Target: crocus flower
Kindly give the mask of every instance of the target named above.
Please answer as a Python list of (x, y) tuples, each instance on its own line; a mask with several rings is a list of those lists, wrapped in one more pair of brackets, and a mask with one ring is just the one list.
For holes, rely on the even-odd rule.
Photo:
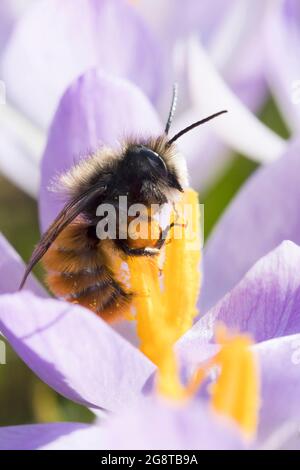
[[(155, 366), (133, 346), (109, 327), (84, 309), (55, 300), (44, 299), (24, 293), (4, 296), (0, 299), (1, 309), (1, 330), (24, 360), (44, 380), (65, 396), (91, 407), (119, 410), (145, 392)], [(250, 332), (261, 345), (256, 347), (262, 366), (262, 416), (259, 423), (257, 446), (262, 441), (265, 446), (272, 426), (280, 435), (281, 425), (289, 424), (291, 416), (277, 396), (278, 413), (271, 412), (264, 390), (268, 390), (266, 383), (276, 384), (279, 391), (294, 390), (298, 385), (293, 361), (287, 360), (291, 345), (297, 344), (298, 323), (295, 311), (286, 310), (282, 299), (297, 303), (296, 288), (290, 292), (290, 285), (297, 286), (296, 271), (291, 259), (298, 257), (298, 247), (287, 244), (268, 257), (261, 260), (238, 286), (184, 336), (178, 346), (184, 366), (194, 368), (213, 356), (214, 345), (207, 344), (207, 337), (211, 337), (211, 327), (218, 318), (229, 326)], [(159, 131), (160, 123), (155, 111), (140, 90), (124, 80), (110, 77), (93, 68), (72, 83), (64, 95), (55, 114), (43, 159), (40, 206), (43, 227), (47, 226), (59, 209), (59, 204), (47, 190), (47, 186), (56, 172), (69, 168), (73, 161), (103, 143), (116, 145), (115, 139), (122, 137), (120, 131), (145, 133)], [(297, 142), (288, 152), (287, 157), (258, 172), (235, 203), (241, 210), (237, 211), (234, 205), (217, 228), (205, 261), (209, 275), (203, 290), (204, 303), (209, 307), (232, 287), (255, 261), (285, 238), (298, 241), (299, 229), (291, 217), (283, 227), (278, 228), (275, 217), (269, 217), (270, 205), (277, 196), (280, 204), (276, 211), (277, 216), (282, 222), (284, 211), (288, 208), (293, 217), (297, 212), (297, 185), (291, 186), (289, 171), (297, 169), (296, 155), (299, 147)], [(243, 133), (241, 139), (237, 139), (235, 120), (228, 123), (225, 137), (238, 148), (248, 147), (263, 160), (272, 160), (283, 152), (285, 146), (281, 140), (264, 129), (235, 97), (217, 73), (198, 42), (192, 41), (189, 45), (190, 68), (191, 90), (194, 102), (198, 107), (203, 99), (207, 103), (209, 77), (213, 79), (217, 91), (216, 96), (225, 96), (227, 103), (232, 104), (242, 128), (256, 129), (249, 137)], [(92, 434), (94, 440), (88, 436), (89, 445), (97, 446), (98, 427), (59, 424), (41, 428), (2, 429), (3, 447), (42, 447), (56, 436), (73, 433), (80, 439), (81, 433)], [(236, 434), (225, 437), (223, 424), (215, 424), (205, 401), (204, 410), (196, 403), (182, 419), (179, 410), (161, 412), (154, 403), (148, 408), (158, 415), (157, 426), (183, 419), (192, 426), (192, 417), (196, 410), (218, 435), (218, 442), (203, 443), (208, 447), (238, 447), (242, 445)], [(244, 228), (244, 251), (231, 259), (231, 252), (224, 256), (224, 239), (229, 240), (226, 222), (229, 218), (232, 227)], [(275, 175), (279, 185), (272, 186), (260, 210), (257, 191), (271, 175)], [(8, 266), (14, 274), (13, 266), (19, 266), (18, 261), (3, 240), (3, 266)], [(283, 335), (283, 339), (273, 339), (275, 352), (282, 351), (275, 368), (273, 361), (269, 364), (270, 353), (268, 340)], [(261, 314), (266, 316), (266, 329), (275, 322), (273, 333), (266, 333), (252, 308), (253, 303)], [(205, 65), (204, 98), (196, 85), (201, 64)], [(269, 152), (270, 145), (261, 145), (269, 151), (260, 153), (253, 137), (258, 135), (266, 142), (271, 142), (274, 150)], [(180, 430), (175, 424), (173, 447), (188, 446), (180, 437)], [(260, 220), (264, 220), (263, 237), (253, 232)], [(117, 430), (113, 425), (105, 433), (107, 444)], [(13, 277), (8, 280), (5, 276), (2, 281), (6, 290), (12, 290)], [(271, 278), (275, 265), (283, 266), (284, 276), (278, 268), (275, 278)], [(246, 292), (249, 296), (249, 305), (240, 304), (240, 295), (243, 300)], [(230, 239), (234, 250), (239, 250), (235, 239), (237, 232)], [(154, 442), (152, 429), (146, 429), (145, 435)], [(288, 190), (284, 205), (280, 197), (287, 186)], [(241, 213), (245, 215), (252, 231), (246, 232), (247, 225)], [(128, 436), (136, 444), (136, 434), (132, 426), (133, 433)], [(203, 434), (203, 429), (196, 426), (195, 433)], [(267, 317), (268, 309), (273, 313), (272, 321)], [(238, 267), (230, 262), (236, 259), (240, 261)], [(269, 425), (268, 420), (270, 416), (277, 418)], [(113, 111), (113, 119), (108, 119), (111, 107)], [(155, 103), (155, 97), (147, 90), (148, 95)], [(286, 284), (286, 270), (291, 277)], [(292, 410), (296, 409), (291, 393)], [(75, 445), (68, 436), (68, 445)], [(44, 438), (37, 437), (42, 429)], [(223, 134), (222, 128), (217, 126), (219, 134)], [(40, 290), (31, 279), (33, 288)], [(259, 303), (266, 298), (271, 302)], [(27, 442), (22, 439), (27, 432)], [(31, 429), (34, 436), (29, 440)]]
[[(4, 295), (0, 298), (1, 314), (1, 330), (20, 356), (45, 382), (67, 397), (95, 409), (105, 409), (117, 411), (134, 402), (145, 391), (156, 366), (124, 338), (120, 336), (101, 320), (84, 308), (53, 299), (46, 299), (24, 292)], [(235, 289), (211, 312), (194, 326), (190, 333), (183, 337), (178, 346), (186, 368), (198, 366), (212, 356), (212, 347), (206, 343), (212, 330), (200, 326), (212, 318), (211, 325), (217, 317), (229, 326), (252, 333), (255, 339), (261, 342), (262, 358), (269, 345), (268, 340), (277, 336), (292, 335), (299, 330), (294, 310), (285, 313), (286, 295), (297, 301), (296, 289), (289, 293), (292, 281), (285, 279), (286, 271), (292, 277), (297, 272), (293, 263), (299, 248), (288, 244), (258, 263), (240, 285)], [(140, 114), (135, 112), (135, 108), (142, 109), (146, 132), (146, 123), (152, 130), (156, 127), (159, 131), (159, 121), (152, 107), (138, 89), (123, 80), (110, 78), (94, 70), (77, 80), (62, 99), (51, 128), (42, 170), (46, 185), (55, 174), (57, 166), (60, 170), (72, 164), (71, 156), (80, 154), (79, 144), (91, 149), (98, 139), (110, 144), (117, 136), (105, 127), (105, 115), (94, 118), (95, 108), (101, 114), (100, 107), (94, 106), (99, 96), (104, 107), (105, 98), (117, 114), (121, 131), (129, 125), (129, 115), (133, 131)], [(296, 142), (287, 156), (261, 170), (253, 177), (252, 185), (259, 184), (275, 172), (279, 183), (272, 189), (279, 192), (284, 183), (289, 184), (290, 161), (296, 160), (298, 146)], [(2, 276), (2, 291), (13, 291), (13, 279), (16, 286), (20, 278), (20, 265), (7, 244), (2, 240), (3, 268), (17, 266), (9, 280)], [(52, 194), (45, 190), (40, 197), (49, 213), (42, 209), (41, 214), (46, 226), (59, 209), (59, 202), (54, 200)], [(262, 391), (266, 382), (279, 381), (281, 370), (262, 366)], [(294, 363), (285, 364), (286, 383), (295, 388)], [(276, 429), (291, 416), (279, 401)], [(300, 235), (292, 220), (287, 220), (287, 229), (291, 239)], [(256, 207), (260, 198), (261, 191), (251, 195), (244, 204)], [(51, 425), (49, 429), (52, 436), (72, 429), (63, 425), (55, 428)], [(290, 187), (286, 194), (286, 201), (293, 202), (297, 194)], [(258, 432), (269, 437), (269, 427), (262, 421)], [(291, 336), (283, 340), (285, 354), (291, 342), (298, 339)], [(4, 447), (8, 446), (5, 436), (9, 430), (11, 440), (15, 430), (3, 429)], [(13, 440), (12, 446), (34, 446), (33, 442), (17, 443)], [(240, 304), (238, 300), (244, 299), (246, 291), (249, 296), (249, 304)], [(132, 112), (126, 114), (121, 112), (124, 101)], [(218, 262), (220, 267), (224, 253), (220, 248)], [(277, 233), (267, 221), (266, 225), (273, 235)], [(261, 318), (265, 318), (266, 332), (261, 326)], [(267, 410), (268, 404), (263, 391), (262, 398)], [(269, 216), (269, 205), (261, 206)], [(284, 207), (278, 206), (278, 214), (282, 214)], [(80, 425), (75, 425), (76, 434), (80, 429)], [(274, 264), (282, 268), (274, 271)], [(284, 360), (279, 357), (276, 366)], [(46, 436), (49, 428), (43, 428)], [(275, 324), (270, 333), (268, 328)], [(267, 318), (267, 312), (274, 316)], [(282, 317), (287, 319), (281, 324)], [(22, 433), (22, 427), (16, 431)], [(271, 416), (276, 416), (272, 409)], [(276, 300), (276, 311), (273, 305)]]

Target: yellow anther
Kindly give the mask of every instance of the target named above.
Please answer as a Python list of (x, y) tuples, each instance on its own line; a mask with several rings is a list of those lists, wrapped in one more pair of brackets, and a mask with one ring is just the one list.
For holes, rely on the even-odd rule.
[[(174, 212), (172, 222), (178, 224), (171, 229), (167, 242), (158, 257), (136, 257), (127, 260), (130, 274), (131, 289), (134, 294), (133, 300), (136, 313), (137, 327), (137, 332), (141, 342), (141, 350), (158, 366), (158, 373), (157, 386), (160, 393), (173, 398), (182, 398), (186, 392), (180, 382), (178, 366), (173, 347), (178, 338), (192, 326), (193, 320), (197, 313), (196, 306), (200, 285), (200, 228), (198, 206), (198, 196), (193, 190), (187, 190), (176, 207), (176, 215)], [(194, 209), (193, 217), (189, 217), (189, 228), (185, 222), (185, 209), (190, 206)]]
[(244, 432), (246, 436), (251, 437), (256, 431), (258, 420), (258, 414), (260, 402), (259, 397), (259, 377), (257, 363), (253, 352), (250, 348), (252, 342), (248, 335), (243, 335), (231, 336), (222, 328), (217, 330), (216, 335), (216, 341), (222, 346), (215, 358), (215, 362), (220, 368), (220, 373), (218, 378), (212, 389), (212, 402), (213, 406), (217, 411), (234, 419), (239, 425)]

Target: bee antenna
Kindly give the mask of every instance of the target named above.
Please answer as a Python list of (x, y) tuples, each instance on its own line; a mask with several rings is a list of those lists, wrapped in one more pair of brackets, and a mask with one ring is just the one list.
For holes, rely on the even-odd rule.
[(183, 135), (195, 128), (219, 116), (223, 114), (228, 112), (227, 110), (223, 110), (219, 112), (218, 112), (207, 117), (190, 125), (179, 132), (168, 141), (168, 145), (170, 145)]
[(167, 123), (165, 129), (165, 133), (167, 136), (173, 119), (176, 108), (177, 103), (178, 91), (178, 84), (176, 83), (174, 83), (173, 88), (173, 92), (171, 105), (168, 117)]

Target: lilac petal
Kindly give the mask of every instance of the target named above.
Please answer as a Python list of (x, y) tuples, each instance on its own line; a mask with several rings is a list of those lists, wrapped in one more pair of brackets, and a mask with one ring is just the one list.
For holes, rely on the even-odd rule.
[[(214, 35), (211, 46), (209, 50), (211, 58), (235, 95), (254, 113), (264, 103), (267, 93), (266, 84), (263, 76), (262, 59), (262, 51), (257, 52), (257, 48), (253, 41), (253, 27), (257, 28), (257, 21), (261, 16), (262, 3), (257, 1), (255, 8), (248, 2), (235, 2), (231, 9), (228, 9), (218, 33)], [(186, 156), (191, 178), (191, 185), (201, 191), (205, 191), (212, 181), (216, 180), (233, 158), (229, 146), (219, 138), (212, 125), (208, 125), (185, 135), (178, 142), (178, 147)], [(174, 120), (173, 128), (174, 134), (192, 122), (196, 122), (203, 114), (203, 105), (197, 107), (194, 101), (193, 107)], [(221, 10), (217, 2), (202, 2), (207, 4), (206, 8), (213, 10), (217, 7)], [(221, 99), (220, 104), (216, 104), (215, 111), (224, 105)], [(203, 78), (199, 82), (202, 86)], [(208, 78), (208, 83), (212, 80)]]
[(9, 39), (13, 29), (15, 25), (19, 18), (23, 15), (26, 10), (35, 0), (28, 0), (24, 1), (16, 0), (2, 0), (0, 3), (0, 54), (1, 54)]
[[(209, 124), (205, 127), (202, 127), (200, 131), (196, 129), (192, 132), (186, 134), (178, 140), (178, 148), (186, 156), (190, 179), (191, 186), (200, 191), (200, 193), (206, 190), (210, 185), (214, 181), (219, 177), (232, 160), (232, 153), (229, 148), (216, 134)], [(265, 82), (259, 77), (253, 76), (248, 79), (235, 80), (230, 84), (233, 91), (250, 110), (254, 111), (258, 109), (265, 99), (266, 93), (266, 89)], [(172, 129), (173, 135), (193, 122), (196, 122), (203, 114), (196, 108), (192, 108), (184, 113), (174, 122)]]
[[(258, 77), (262, 75), (263, 48), (259, 49), (253, 39), (254, 35), (257, 37), (261, 28), (263, 27), (264, 15), (266, 8), (265, 2), (258, 0), (248, 0), (241, 2), (238, 0), (233, 0), (230, 5), (225, 11), (224, 18), (215, 32), (209, 45), (210, 56), (219, 69), (225, 74), (226, 78), (248, 78), (252, 75)], [(213, 2), (206, 0), (204, 2), (208, 4), (208, 8), (212, 8)]]
[[(185, 156), (187, 163), (189, 173), (190, 185), (201, 193), (207, 189), (213, 181), (217, 179), (224, 169), (232, 157), (228, 148), (215, 135), (211, 129), (207, 126), (202, 128), (200, 131), (196, 129), (182, 136), (177, 143), (179, 151)], [(203, 115), (199, 115), (199, 110), (192, 108), (182, 114), (175, 121), (172, 127), (172, 134), (175, 134), (192, 123), (198, 121)]]
[(300, 247), (291, 242), (283, 242), (277, 249), (259, 260), (245, 276), (239, 284), (210, 310), (206, 315), (196, 322), (192, 329), (181, 339), (182, 346), (194, 347), (198, 344), (202, 345), (203, 341), (209, 341), (213, 336), (216, 323), (221, 322), (228, 326), (230, 330), (250, 333), (254, 340), (258, 342), (278, 337), (296, 333), (300, 331), (300, 274), (299, 270), (300, 256)]
[(291, 240), (300, 245), (300, 236), (299, 213), (300, 191), (299, 181), (300, 163), (299, 155), (300, 143), (294, 142), (280, 160), (258, 170), (247, 182), (231, 204), (219, 222), (205, 247), (204, 254), (204, 281), (201, 300), (204, 312), (211, 307), (242, 278), (245, 273), (258, 259), (276, 247), (284, 240)]
[[(286, 448), (295, 449), (300, 449), (299, 436), (300, 410), (299, 405), (300, 375), (300, 334), (284, 336), (259, 343), (253, 346), (253, 350), (257, 356), (260, 371), (261, 385), (261, 405), (257, 438), (253, 445), (255, 448), (272, 449)], [(203, 356), (206, 328), (203, 322), (203, 330), (198, 332), (198, 339), (194, 328), (194, 337), (190, 337), (190, 342), (181, 340), (179, 344), (185, 357), (186, 366), (193, 368), (203, 360)], [(207, 349), (207, 360), (217, 352), (217, 345), (210, 345), (211, 350)], [(198, 393), (198, 399), (204, 398), (205, 392), (202, 387)]]
[(269, 15), (265, 27), (265, 69), (267, 78), (270, 84), (275, 97), (292, 131), (298, 132), (300, 127), (300, 109), (299, 105), (300, 101), (300, 65), (299, 58), (300, 36), (300, 9), (298, 0), (282, 0), (277, 2), (271, 2)]
[(137, 329), (136, 322), (134, 321), (123, 320), (111, 325), (114, 330), (115, 331), (137, 348), (139, 348), (140, 344), (140, 340), (137, 333)]
[(13, 137), (2, 128), (0, 128), (0, 168), (1, 174), (7, 178), (15, 185), (32, 197), (37, 197), (39, 186), (39, 179), (40, 179), (38, 163), (34, 161), (31, 154), (26, 147), (24, 143)]
[[(160, 0), (159, 3), (146, 0), (140, 0), (136, 3), (136, 7), (150, 24), (152, 28), (159, 37), (161, 42), (168, 45), (171, 48), (177, 41), (186, 38), (192, 31), (198, 31), (205, 44), (209, 43), (219, 29), (227, 14), (231, 13), (232, 0), (203, 0), (201, 1), (187, 0), (183, 3), (182, 0)], [(234, 3), (240, 3), (235, 0)]]
[(261, 370), (262, 384), (262, 398), (259, 429), (258, 432), (258, 442), (260, 446), (266, 449), (278, 448), (289, 449), (300, 449), (299, 433), (300, 413), (299, 401), (300, 381), (300, 334), (275, 339), (255, 345)]
[(211, 125), (211, 127), (222, 141), (236, 150), (244, 154), (261, 163), (268, 163), (278, 159), (286, 147), (286, 143), (275, 133), (256, 118), (243, 104), (227, 85), (215, 68), (207, 53), (196, 38), (192, 37), (189, 41), (188, 48), (188, 67), (190, 86), (190, 91), (194, 106), (198, 108), (204, 115), (208, 115), (222, 109), (227, 109), (229, 113), (215, 120)]
[(39, 299), (27, 291), (12, 295), (5, 295), (0, 298), (0, 330), (23, 360), (41, 379), (60, 393), (70, 399), (85, 405), (113, 410), (120, 408), (134, 399), (141, 391), (144, 384), (153, 371), (154, 366), (146, 357), (110, 328), (105, 322), (89, 311), (79, 306), (52, 299)]
[[(231, 1), (227, 6), (225, 2), (214, 1), (190, 2), (194, 4), (187, 8), (186, 2), (169, 2), (165, 0), (160, 8), (159, 22), (168, 23), (176, 15), (181, 15), (181, 21), (173, 22), (173, 32), (179, 35), (187, 35), (194, 31), (200, 32), (201, 39), (209, 53), (210, 57), (233, 91), (252, 111), (257, 110), (266, 97), (267, 92), (263, 72), (262, 62), (263, 51), (253, 43), (253, 29), (257, 30), (263, 17), (264, 3), (257, 0), (250, 2)], [(178, 142), (178, 146), (186, 157), (190, 173), (192, 186), (203, 192), (221, 174), (232, 159), (232, 154), (225, 143), (215, 133), (213, 123), (185, 135)], [(212, 85), (212, 79), (211, 74), (206, 81), (203, 70), (206, 65), (202, 63), (196, 79), (198, 89), (203, 87), (203, 82), (207, 81), (208, 87), (203, 94), (209, 102), (208, 107), (215, 101), (215, 111), (224, 107), (224, 91), (215, 99), (216, 87)], [(172, 126), (174, 134), (189, 124), (198, 120), (206, 114), (203, 99), (197, 108), (195, 99), (191, 108), (184, 112)], [(151, 13), (158, 8), (153, 5), (145, 5), (140, 2), (138, 7)], [(235, 112), (230, 104), (229, 113), (224, 119), (230, 119), (230, 115)], [(163, 35), (168, 31), (164, 23)], [(207, 37), (206, 27), (209, 31), (209, 41)], [(213, 112), (213, 106), (206, 113)], [(186, 73), (186, 65), (184, 61), (184, 70)], [(179, 27), (174, 28), (179, 23)], [(191, 73), (195, 73), (194, 68)], [(195, 61), (193, 57), (193, 66)], [(233, 132), (236, 135), (235, 128)]]
[[(25, 267), (24, 263), (18, 254), (1, 233), (0, 234), (0, 294), (12, 293), (17, 291), (25, 271)], [(41, 297), (47, 297), (47, 294), (39, 283), (35, 279), (31, 274), (26, 283), (26, 288)]]
[(49, 424), (44, 424), (4, 427), (0, 428), (0, 450), (98, 450), (102, 448), (100, 444), (100, 431), (97, 426), (83, 424), (81, 423), (53, 423)]
[(149, 98), (155, 100), (161, 91), (162, 83), (161, 76), (163, 68), (159, 50), (153, 38), (142, 20), (128, 2), (120, 0), (54, 0), (43, 0), (36, 3), (29, 13), (17, 25), (2, 61), (3, 78), (7, 84), (8, 96), (36, 123), (47, 127), (53, 115), (59, 100), (68, 85), (76, 78), (90, 68), (99, 66), (106, 72), (132, 80), (145, 91)]
[(48, 188), (53, 178), (58, 174), (68, 169), (81, 158), (89, 154), (103, 144), (115, 147), (126, 137), (132, 135), (157, 135), (161, 130), (160, 123), (152, 105), (138, 88), (124, 80), (104, 75), (98, 70), (93, 69), (82, 76), (67, 90), (60, 103), (52, 124), (42, 163), (42, 182), (40, 204), (40, 213), (43, 230), (47, 227), (57, 213), (61, 205), (61, 201)]
[[(265, 8), (264, 2), (257, 0), (248, 1), (230, 0), (204, 0), (197, 2), (190, 0), (183, 2), (179, 0), (161, 0), (158, 4), (144, 0), (139, 0), (135, 5), (160, 39), (160, 43), (168, 50), (167, 56), (172, 58), (175, 67), (177, 79), (183, 74), (182, 81), (185, 82), (186, 74), (186, 63), (184, 55), (184, 46), (187, 39), (191, 34), (196, 34), (203, 44), (217, 67), (230, 80), (247, 80), (262, 77), (262, 61), (263, 53), (262, 48), (258, 50), (253, 40), (253, 34), (259, 29), (264, 17), (263, 12)], [(181, 110), (182, 97), (177, 104)], [(180, 96), (185, 87), (185, 83), (181, 91)]]
[(103, 444), (105, 448), (124, 450), (140, 449), (145, 450), (162, 450), (166, 449), (181, 450), (196, 449), (200, 450), (221, 449), (243, 449), (243, 444), (238, 432), (231, 422), (218, 417), (202, 403), (194, 401), (183, 407), (169, 402), (149, 400), (141, 401), (134, 409), (130, 409), (118, 416), (112, 418), (107, 425), (103, 427)]
[(0, 3), (0, 19), (1, 17), (0, 24), (0, 52), (2, 52), (2, 50), (6, 43), (10, 35), (14, 22), (14, 16), (11, 11), (10, 7), (10, 3), (9, 1), (5, 1)]

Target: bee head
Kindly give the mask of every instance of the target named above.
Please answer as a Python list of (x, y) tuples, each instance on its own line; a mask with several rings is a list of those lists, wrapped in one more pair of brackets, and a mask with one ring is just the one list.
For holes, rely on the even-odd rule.
[(134, 172), (135, 169), (144, 176), (146, 176), (153, 173), (162, 178), (166, 178), (168, 173), (168, 169), (164, 160), (159, 154), (150, 148), (144, 145), (135, 145), (128, 150), (126, 157), (126, 161), (128, 168)]
[(167, 153), (169, 153), (169, 149), (164, 149), (159, 139), (156, 141), (150, 142), (143, 144), (134, 144), (127, 149), (124, 160), (124, 165), (131, 176), (138, 181), (147, 181), (162, 185), (183, 192), (182, 180), (175, 170), (174, 165), (169, 165), (168, 162)]
[(171, 106), (164, 134), (157, 138), (153, 138), (143, 141), (133, 141), (128, 143), (124, 153), (123, 166), (121, 164), (122, 174), (129, 183), (136, 194), (143, 186), (151, 189), (151, 184), (155, 184), (156, 188), (151, 192), (155, 193), (162, 192), (166, 197), (171, 195), (174, 190), (182, 192), (188, 184), (186, 163), (184, 158), (177, 149), (177, 140), (182, 136), (193, 129), (227, 112), (223, 110), (191, 124), (180, 131), (171, 138), (168, 136), (176, 107), (177, 97), (177, 85), (174, 86)]

